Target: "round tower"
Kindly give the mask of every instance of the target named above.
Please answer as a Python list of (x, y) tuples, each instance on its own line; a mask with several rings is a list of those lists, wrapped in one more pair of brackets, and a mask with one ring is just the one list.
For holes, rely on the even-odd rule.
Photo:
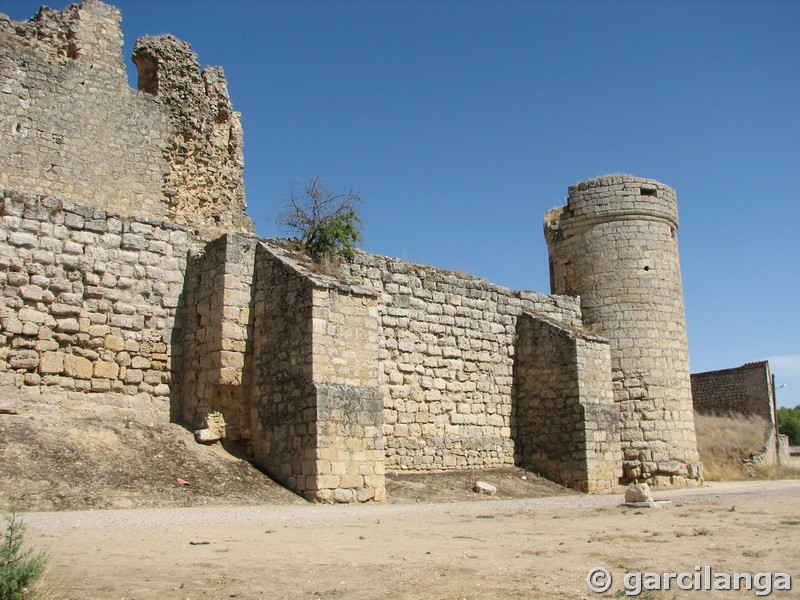
[(549, 252), (552, 294), (579, 295), (585, 327), (610, 341), (614, 395), (620, 411), (624, 478), (629, 481), (645, 481), (657, 485), (682, 485), (702, 477), (695, 437), (684, 307), (676, 232), (678, 227), (676, 195), (673, 189), (654, 180), (616, 175), (586, 181), (570, 187), (567, 206), (548, 211), (545, 220), (545, 233)]

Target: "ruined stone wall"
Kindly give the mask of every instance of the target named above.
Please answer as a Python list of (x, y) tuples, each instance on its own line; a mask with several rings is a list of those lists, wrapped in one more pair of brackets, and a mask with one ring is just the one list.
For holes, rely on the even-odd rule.
[(234, 111), (228, 93), (224, 71), (219, 67), (208, 67), (201, 71), (197, 56), (187, 43), (168, 35), (138, 39), (132, 56), (138, 70), (140, 90), (157, 98), (168, 111), (173, 128), (167, 139), (165, 154), (168, 169), (162, 190), (166, 199), (168, 217), (171, 221), (214, 231), (253, 232), (253, 223), (246, 213), (243, 177), (243, 136), (240, 113)]
[[(184, 419), (199, 425), (205, 415), (222, 412), (234, 436), (249, 440), (254, 459), (286, 486), (312, 500), (346, 502), (383, 499), (385, 468), (426, 469), (480, 468), (515, 464), (515, 439), (512, 432), (515, 401), (513, 384), (517, 319), (523, 310), (537, 309), (568, 327), (580, 326), (579, 309), (575, 300), (513, 291), (478, 280), (413, 264), (360, 253), (337, 274), (323, 274), (288, 242), (226, 235), (189, 259), (185, 297), (183, 379), (180, 383)], [(594, 421), (586, 426), (570, 408), (567, 390), (552, 388), (555, 412), (567, 411), (572, 444), (550, 463), (569, 460), (559, 473), (569, 472), (569, 485), (592, 490), (606, 488), (620, 462), (612, 447), (616, 407), (608, 407), (611, 379), (606, 343), (572, 332), (581, 347), (564, 358), (570, 366), (561, 376), (580, 380), (578, 401)], [(230, 337), (245, 354), (234, 354), (242, 370), (229, 377), (236, 386), (222, 386), (215, 374), (224, 372), (215, 356), (230, 356), (233, 348), (219, 352)], [(546, 335), (534, 344), (538, 353), (557, 351)], [(532, 369), (526, 393), (540, 385)], [(550, 436), (553, 423), (547, 422), (537, 436)], [(241, 424), (240, 416), (250, 411), (250, 426)], [(229, 403), (221, 388), (233, 394)]]
[(167, 166), (164, 150), (170, 127), (168, 115), (157, 102), (128, 88), (122, 56), (122, 39), (119, 10), (100, 3), (92, 2), (68, 7), (61, 12), (44, 9), (28, 23), (15, 23), (0, 16), (0, 98), (2, 124), (0, 132), (0, 187), (57, 196), (76, 203), (102, 209), (114, 207), (117, 213), (165, 218), (167, 209), (161, 198), (161, 189)]
[(514, 411), (512, 415), (513, 436), (517, 446), (518, 463), (534, 470), (555, 481), (583, 491), (597, 491), (617, 486), (621, 472), (619, 412), (614, 402), (610, 373), (610, 355), (607, 341), (589, 336), (523, 312), (518, 318), (514, 370)]
[(313, 374), (317, 403), (316, 500), (347, 502), (385, 499), (385, 450), (383, 428), (383, 402), (378, 383), (378, 328), (376, 298), (368, 292), (351, 287), (333, 286), (325, 288), (316, 288), (313, 293)]
[(358, 253), (353, 264), (345, 265), (345, 274), (377, 295), (379, 380), (384, 403), (384, 427), (387, 468), (417, 470), (462, 469), (507, 466), (514, 464), (514, 442), (511, 435), (512, 389), (516, 319), (524, 309), (570, 325), (580, 325), (580, 309), (574, 299), (527, 292), (517, 292), (470, 277), (384, 257)]
[(257, 461), (265, 467), (273, 477), (290, 489), (303, 493), (314, 486), (314, 462), (316, 458), (316, 402), (313, 381), (313, 344), (311, 315), (313, 299), (313, 287), (311, 281), (298, 275), (292, 267), (274, 258), (264, 245), (256, 247), (256, 264), (254, 274), (252, 384), (252, 448)]
[(670, 188), (655, 181), (627, 176), (609, 176), (570, 186), (568, 204), (547, 214), (545, 228), (550, 256), (552, 293), (579, 295), (585, 324), (610, 341), (615, 398), (620, 409), (625, 475), (628, 479), (648, 479), (651, 483), (682, 484), (687, 476), (693, 479), (700, 476), (694, 431), (684, 309), (676, 233), (678, 225), (675, 192)]
[(74, 414), (106, 415), (146, 422), (168, 420), (172, 364), (180, 348), (172, 345), (176, 313), (183, 287), (187, 253), (196, 241), (182, 226), (145, 219), (123, 219), (116, 215), (53, 198), (3, 191), (0, 236), (0, 370), (0, 394), (5, 402), (31, 411), (68, 410)]
[(694, 410), (702, 414), (713, 414), (722, 415), (732, 413), (761, 416), (771, 423), (776, 422), (773, 409), (772, 384), (768, 362), (749, 363), (736, 368), (691, 374), (692, 395)]
[(129, 89), (122, 54), (121, 16), (117, 9), (93, 0), (56, 11), (44, 8), (29, 22), (17, 23), (0, 14), (0, 187), (62, 198), (80, 205), (106, 210), (125, 216), (166, 219), (210, 232), (253, 231), (252, 221), (246, 216), (242, 175), (242, 138), (238, 114), (232, 111), (222, 70), (211, 68), (201, 73), (195, 56), (186, 45), (169, 38), (147, 38), (136, 48), (144, 93)]
[[(59, 11), (44, 9), (27, 24), (0, 17), (0, 185), (12, 191), (3, 192), (0, 237), (0, 398), (30, 411), (61, 410), (144, 421), (185, 420), (195, 427), (222, 426), (228, 441), (249, 441), (255, 459), (283, 484), (312, 500), (345, 502), (383, 499), (385, 469), (472, 469), (513, 465), (529, 435), (538, 435), (543, 447), (563, 442), (573, 452), (550, 457), (547, 468), (577, 487), (605, 486), (614, 468), (604, 466), (613, 450), (614, 413), (604, 401), (611, 375), (602, 357), (604, 344), (580, 333), (581, 309), (575, 298), (509, 290), (471, 277), (360, 252), (337, 276), (323, 275), (296, 260), (284, 244), (255, 239), (244, 207), (241, 118), (232, 108), (222, 70), (201, 67), (188, 45), (169, 36), (140, 39), (134, 50), (140, 91), (127, 88), (118, 10), (94, 0)], [(541, 424), (547, 430), (515, 435), (515, 409), (544, 395), (559, 417)], [(617, 365), (617, 386), (627, 401), (672, 382), (645, 378), (627, 364)], [(551, 321), (558, 335), (540, 335), (517, 357), (518, 320), (524, 312)], [(663, 419), (683, 420), (682, 406), (662, 402), (634, 408), (660, 428)], [(661, 461), (662, 435), (632, 439), (639, 467), (644, 459)], [(515, 362), (529, 374), (515, 396)], [(565, 379), (537, 384), (536, 368)], [(565, 372), (548, 371), (547, 355), (563, 361)], [(634, 340), (644, 328), (622, 329)], [(666, 364), (683, 374), (679, 358)], [(616, 315), (641, 323), (640, 314)], [(672, 466), (657, 462), (660, 474)]]
[(250, 440), (249, 370), (244, 366), (249, 353), (252, 325), (250, 319), (256, 239), (237, 235), (228, 234), (209, 243), (200, 251), (191, 253), (188, 259), (185, 284), (179, 315), (182, 321), (182, 361), (176, 378), (174, 394), (177, 399), (174, 416), (198, 429), (205, 427), (207, 415), (220, 412), (225, 420), (227, 441)]
[(255, 460), (288, 487), (309, 499), (326, 502), (382, 501), (385, 497), (384, 472), (383, 405), (378, 386), (376, 299), (368, 291), (345, 285), (330, 278), (318, 277), (264, 242), (257, 247), (254, 283), (253, 322), (252, 385), (249, 395), (253, 415), (252, 444)]

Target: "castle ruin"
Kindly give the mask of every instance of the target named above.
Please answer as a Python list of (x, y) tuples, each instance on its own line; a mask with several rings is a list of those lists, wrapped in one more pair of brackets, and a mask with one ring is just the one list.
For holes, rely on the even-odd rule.
[(513, 290), (461, 274), (360, 252), (334, 276), (317, 273), (288, 241), (256, 237), (245, 207), (240, 118), (231, 105), (222, 69), (201, 67), (188, 45), (169, 36), (142, 38), (133, 50), (140, 90), (126, 86), (119, 10), (95, 0), (56, 11), (43, 8), (30, 22), (16, 23), (0, 14), (0, 184), (2, 200), (0, 238), (0, 401), (30, 413), (80, 415), (147, 422), (182, 421), (246, 446), (255, 461), (288, 488), (315, 502), (383, 501), (385, 471), (438, 471), (522, 465), (580, 491), (602, 491), (627, 480), (682, 486), (702, 479), (694, 435), (683, 302), (676, 240), (677, 208), (674, 191), (659, 182), (627, 176), (608, 176), (570, 187), (567, 206), (548, 213), (545, 220), (553, 294)]

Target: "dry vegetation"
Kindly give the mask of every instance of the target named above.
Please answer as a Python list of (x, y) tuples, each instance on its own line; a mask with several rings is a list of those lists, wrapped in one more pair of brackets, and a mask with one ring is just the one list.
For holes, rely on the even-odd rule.
[(800, 476), (800, 471), (774, 465), (760, 465), (752, 461), (753, 456), (761, 451), (765, 443), (769, 426), (767, 421), (761, 417), (735, 414), (721, 416), (715, 415), (702, 415), (695, 412), (695, 427), (700, 458), (704, 465), (705, 479), (712, 481), (729, 481), (749, 479), (770, 479), (794, 477)]

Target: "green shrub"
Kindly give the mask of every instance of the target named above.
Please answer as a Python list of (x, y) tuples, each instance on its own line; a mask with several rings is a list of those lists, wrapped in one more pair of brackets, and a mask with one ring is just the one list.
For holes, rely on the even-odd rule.
[(800, 445), (800, 406), (793, 409), (783, 408), (778, 409), (777, 416), (780, 433), (787, 435), (790, 440), (790, 445)]
[(5, 522), (5, 528), (0, 545), (0, 600), (17, 600), (24, 597), (25, 590), (39, 579), (43, 573), (48, 559), (47, 552), (34, 553), (32, 549), (23, 550), (25, 526), (18, 512), (12, 506), (7, 514), (3, 515)]
[(362, 223), (357, 213), (357, 207), (361, 200), (360, 196), (352, 191), (340, 194), (334, 194), (324, 187), (321, 179), (318, 175), (313, 177), (300, 193), (292, 193), (277, 222), (281, 225), (299, 234), (301, 244), (306, 254), (316, 262), (333, 261), (341, 257), (351, 260), (354, 255), (355, 243), (362, 240), (360, 232)]

